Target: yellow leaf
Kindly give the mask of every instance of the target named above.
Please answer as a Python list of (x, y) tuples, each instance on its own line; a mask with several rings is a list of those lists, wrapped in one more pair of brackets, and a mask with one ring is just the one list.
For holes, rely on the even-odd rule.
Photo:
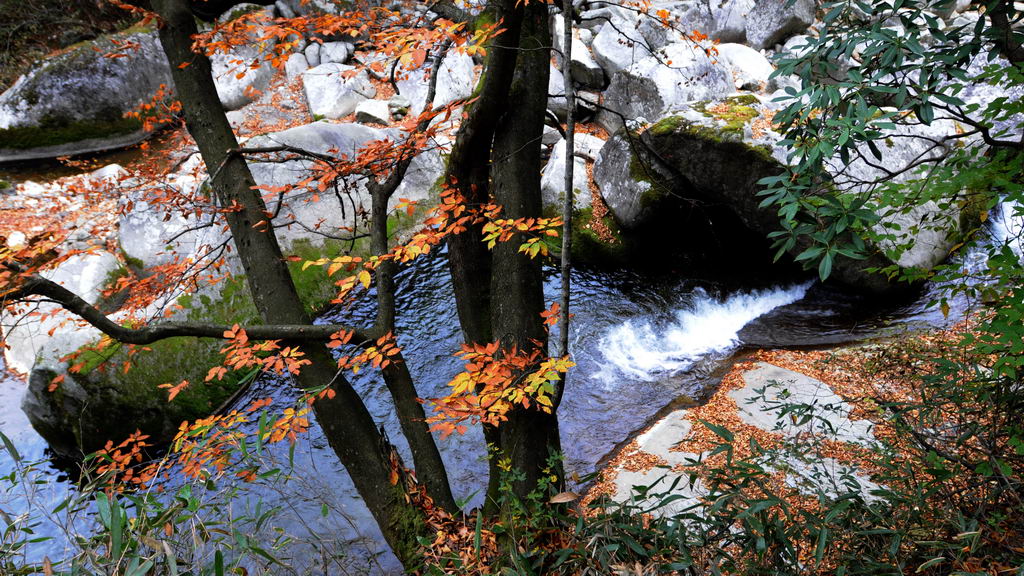
[(359, 282), (363, 284), (364, 288), (369, 288), (371, 281), (371, 276), (369, 272), (364, 270), (358, 274), (358, 278)]

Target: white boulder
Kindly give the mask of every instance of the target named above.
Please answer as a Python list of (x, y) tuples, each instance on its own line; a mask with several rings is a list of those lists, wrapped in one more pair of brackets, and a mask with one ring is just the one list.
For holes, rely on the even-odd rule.
[[(472, 57), (454, 50), (444, 57), (438, 75), (432, 107), (436, 109), (447, 105), (458, 100), (470, 97), (474, 88), (475, 66)], [(425, 66), (418, 69), (406, 72), (397, 82), (398, 92), (401, 96), (408, 98), (411, 103), (410, 113), (417, 115), (424, 111), (429, 85), (429, 69)]]
[(285, 71), (286, 75), (289, 80), (296, 78), (309, 69), (309, 65), (304, 54), (296, 52), (290, 55), (285, 64)]
[(389, 124), (391, 120), (391, 115), (388, 102), (381, 100), (365, 100), (358, 105), (355, 110), (356, 118), (356, 122), (363, 123)]
[(599, 111), (598, 122), (612, 134), (623, 125), (623, 119), (628, 121), (640, 118), (651, 120), (659, 119), (667, 113), (692, 101), (717, 98), (733, 92), (734, 88), (732, 77), (726, 67), (709, 56), (703, 48), (690, 42), (682, 42), (665, 47), (657, 55), (645, 59), (615, 74), (605, 94), (604, 106), (609, 110)]
[(348, 43), (335, 41), (337, 42), (324, 42), (321, 46), (319, 52), (320, 64), (333, 63), (345, 63), (348, 59), (352, 52)]
[(643, 60), (651, 55), (646, 40), (638, 29), (636, 19), (628, 19), (614, 20), (604, 25), (596, 35), (592, 45), (593, 55), (595, 59), (602, 67), (609, 78), (613, 78), (616, 73), (629, 67), (635, 63)]
[[(589, 207), (591, 202), (590, 178), (587, 171), (588, 160), (591, 164), (596, 160), (601, 149), (606, 144), (604, 140), (592, 135), (580, 133), (574, 136), (575, 144), (573, 183), (574, 192), (573, 203), (577, 210)], [(566, 140), (560, 139), (554, 146), (550, 157), (542, 173), (541, 181), (542, 201), (545, 206), (561, 209), (564, 199), (564, 175), (566, 167)]]
[(717, 45), (718, 55), (717, 59), (728, 67), (737, 89), (755, 91), (760, 91), (768, 87), (771, 74), (776, 69), (762, 53), (747, 46), (740, 44), (727, 43)]
[[(81, 325), (75, 316), (65, 311), (55, 303), (41, 302), (35, 305), (35, 314), (22, 316), (16, 320), (5, 315), (2, 322), (5, 342), (8, 347), (5, 351), (7, 366), (21, 373), (28, 374), (37, 361), (49, 363), (58, 362), (60, 358), (99, 338), (100, 334), (94, 327)], [(40, 275), (66, 288), (91, 304), (99, 302), (102, 292), (114, 271), (121, 266), (115, 255), (105, 251), (75, 254), (52, 269), (43, 271)], [(29, 305), (22, 305), (26, 312)]]
[(376, 95), (376, 90), (371, 83), (366, 70), (357, 70), (351, 66), (335, 63), (325, 63), (310, 69), (302, 74), (305, 93), (310, 112), (316, 118), (321, 117), (335, 119), (344, 117), (354, 112), (358, 104)]

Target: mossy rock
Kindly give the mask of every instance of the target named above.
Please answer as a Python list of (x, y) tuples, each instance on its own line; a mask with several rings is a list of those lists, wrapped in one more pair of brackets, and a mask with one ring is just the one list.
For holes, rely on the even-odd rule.
[[(181, 422), (208, 415), (229, 398), (237, 386), (237, 381), (224, 380), (205, 383), (196, 380), (172, 401), (168, 401), (166, 391), (155, 387), (149, 380), (129, 372), (124, 373), (109, 364), (106, 371), (94, 370), (85, 377), (66, 374), (58, 367), (38, 367), (31, 372), (28, 392), (23, 406), (34, 427), (57, 454), (65, 458), (76, 459), (103, 447), (107, 441), (118, 442), (137, 430), (149, 435), (151, 444), (159, 446), (172, 440)], [(198, 351), (191, 345), (179, 345), (181, 366), (189, 366)], [(46, 389), (58, 374), (64, 374), (64, 379), (52, 393)], [(173, 385), (180, 382), (174, 373)], [(163, 354), (161, 360), (170, 359)]]
[[(6, 118), (4, 127), (0, 127), (0, 160), (22, 160), (93, 152), (135, 144), (146, 136), (140, 120), (125, 117), (140, 104), (150, 100), (159, 87), (171, 83), (170, 69), (155, 34), (142, 28), (134, 28), (125, 32), (77, 44), (39, 63), (0, 96), (0, 116)], [(138, 46), (137, 50), (125, 50), (114, 42), (128, 41)], [(123, 57), (109, 58), (104, 56), (121, 52)]]
[(102, 139), (131, 134), (142, 130), (142, 122), (137, 119), (117, 116), (83, 121), (69, 120), (67, 118), (45, 117), (38, 126), (20, 126), (0, 130), (0, 146), (5, 149), (16, 150), (27, 150), (75, 143), (87, 140)]
[(593, 213), (593, 208), (586, 208), (576, 212), (573, 217), (571, 230), (572, 236), (572, 258), (575, 263), (599, 267), (620, 267), (629, 263), (630, 245), (629, 237), (623, 234), (616, 221), (610, 214), (601, 219), (601, 224), (608, 232), (610, 236), (603, 237), (594, 229), (595, 219)]
[[(769, 235), (782, 228), (775, 210), (760, 207), (760, 179), (780, 175), (786, 168), (773, 154), (770, 139), (752, 140), (746, 126), (760, 114), (752, 105), (750, 98), (738, 98), (697, 104), (678, 115), (663, 119), (642, 134), (642, 139), (669, 171), (681, 176), (682, 187), (674, 192), (679, 196), (711, 206), (718, 206), (732, 213), (743, 228), (758, 237), (757, 251), (764, 249)], [(869, 272), (868, 268), (883, 268), (890, 263), (879, 253), (861, 261), (840, 260), (833, 267), (833, 277), (840, 282), (865, 292), (894, 294), (905, 292), (906, 288), (888, 282), (883, 276)], [(806, 247), (799, 245), (793, 249), (797, 254)]]
[[(76, 362), (78, 371), (71, 374), (66, 366), (37, 366), (32, 371), (24, 408), (33, 426), (60, 456), (74, 460), (100, 448), (109, 440), (116, 443), (137, 430), (149, 435), (151, 445), (160, 446), (170, 442), (182, 421), (205, 417), (223, 405), (235, 392), (246, 374), (235, 372), (218, 381), (205, 382), (207, 371), (222, 362), (222, 341), (185, 337), (162, 340), (132, 354), (129, 348), (116, 343), (103, 348), (93, 345), (80, 348)], [(243, 276), (226, 280), (217, 299), (204, 295), (182, 298), (186, 320), (224, 324), (254, 324), (258, 319)], [(166, 384), (176, 385), (184, 380), (191, 382), (173, 401), (168, 401), (167, 391), (159, 386)], [(65, 379), (52, 393), (47, 391), (48, 385), (57, 374), (65, 374)]]

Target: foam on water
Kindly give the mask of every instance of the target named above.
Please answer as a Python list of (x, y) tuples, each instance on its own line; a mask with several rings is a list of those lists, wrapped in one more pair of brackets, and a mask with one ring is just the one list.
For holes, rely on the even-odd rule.
[(1021, 257), (1024, 252), (1022, 248), (1022, 238), (1024, 238), (1024, 208), (1014, 202), (1002, 202), (992, 219), (991, 227), (994, 242), (998, 244), (1008, 244), (1017, 256)]
[(727, 352), (738, 345), (738, 332), (750, 321), (778, 307), (792, 303), (802, 298), (812, 283), (808, 282), (799, 285), (731, 294), (723, 299), (710, 295), (702, 289), (695, 290), (690, 304), (673, 312), (674, 316), (668, 323), (648, 319), (631, 319), (611, 328), (601, 339), (600, 346), (605, 362), (598, 377), (606, 381), (622, 376), (645, 381), (650, 381), (660, 376), (685, 370), (707, 354)]

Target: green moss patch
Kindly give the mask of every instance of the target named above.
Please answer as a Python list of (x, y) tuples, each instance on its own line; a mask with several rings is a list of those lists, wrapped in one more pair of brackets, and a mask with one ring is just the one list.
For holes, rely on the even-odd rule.
[(720, 130), (730, 133), (737, 133), (742, 134), (744, 127), (751, 121), (759, 116), (761, 112), (755, 107), (761, 102), (753, 95), (742, 95), (728, 98), (720, 102), (706, 102), (695, 105), (694, 109), (709, 117), (725, 123)]
[[(308, 314), (316, 314), (326, 309), (337, 294), (334, 282), (343, 276), (340, 272), (335, 279), (328, 277), (325, 267), (319, 266), (313, 266), (303, 269), (304, 262), (316, 260), (323, 258), (334, 258), (345, 254), (349, 244), (340, 241), (328, 239), (321, 245), (317, 245), (306, 239), (300, 239), (293, 242), (290, 250), (291, 254), (298, 257), (301, 261), (289, 262), (288, 266), (299, 297), (303, 304)], [(362, 247), (365, 242), (357, 242), (357, 248)]]
[(84, 121), (64, 121), (46, 118), (39, 126), (14, 127), (0, 130), (0, 148), (23, 150), (61, 145), (90, 139), (107, 138), (129, 134), (142, 129), (142, 122), (134, 118), (117, 118), (113, 119)]
[(664, 118), (648, 128), (648, 132), (655, 136), (662, 136), (676, 132), (680, 127), (687, 123), (687, 120), (681, 116), (671, 116)]
[(578, 211), (574, 215), (571, 228), (572, 238), (572, 256), (574, 261), (585, 264), (604, 267), (619, 266), (625, 264), (629, 258), (629, 242), (623, 235), (617, 223), (610, 213), (601, 218), (603, 224), (614, 238), (611, 242), (600, 237), (593, 228), (594, 218), (593, 209), (589, 207)]

